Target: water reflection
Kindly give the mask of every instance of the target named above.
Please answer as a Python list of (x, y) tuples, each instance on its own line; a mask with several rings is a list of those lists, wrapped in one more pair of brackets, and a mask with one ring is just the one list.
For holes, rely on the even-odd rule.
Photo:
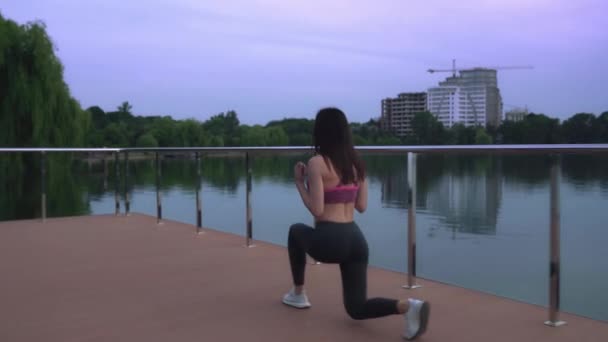
[[(417, 208), (441, 218), (441, 228), (459, 232), (477, 234), (496, 234), (496, 224), (501, 205), (503, 186), (530, 192), (548, 187), (551, 160), (548, 156), (422, 155), (417, 158)], [(90, 213), (90, 202), (114, 194), (116, 187), (116, 166), (112, 155), (102, 159), (75, 159), (66, 155), (49, 155), (47, 163), (48, 216), (70, 216)], [(0, 219), (5, 220), (39, 217), (40, 213), (40, 160), (37, 155), (2, 155), (0, 161)], [(381, 191), (381, 203), (385, 208), (407, 209), (407, 156), (364, 156), (371, 183), (379, 184)], [(582, 192), (598, 189), (608, 194), (608, 158), (588, 155), (566, 155), (561, 158), (563, 182)], [(202, 159), (202, 176), (206, 185), (221, 193), (234, 196), (245, 178), (245, 163), (242, 157), (219, 157), (209, 156)], [(189, 192), (195, 189), (197, 178), (196, 164), (193, 159), (181, 157), (161, 157), (161, 191), (172, 189)], [(295, 162), (307, 159), (306, 155), (256, 157), (252, 162), (254, 183), (265, 181), (284, 184), (292, 184), (292, 167)], [(127, 191), (154, 190), (156, 176), (153, 155), (130, 157)], [(125, 164), (121, 157), (119, 164), (120, 177), (118, 187), (123, 197)]]

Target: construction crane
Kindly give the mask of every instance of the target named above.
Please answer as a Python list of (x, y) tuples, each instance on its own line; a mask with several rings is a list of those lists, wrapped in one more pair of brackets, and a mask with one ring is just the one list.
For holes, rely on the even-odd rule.
[[(467, 70), (471, 70), (475, 68), (456, 68), (456, 62), (454, 58), (452, 61), (452, 69), (429, 69), (426, 71), (430, 73), (441, 72), (452, 72), (453, 77), (456, 77), (456, 72), (458, 71)], [(506, 70), (513, 69), (532, 69), (535, 67), (531, 66), (494, 66), (492, 67), (482, 67), (485, 69)]]
[[(441, 72), (452, 72), (452, 76), (456, 79), (456, 71), (463, 71), (479, 69), (501, 70), (518, 69), (533, 69), (533, 66), (504, 66), (490, 67), (456, 68), (456, 61), (454, 58), (452, 61), (452, 69), (430, 69), (426, 70), (430, 73)], [(470, 93), (466, 94), (467, 99), (467, 103), (473, 111), (474, 122), (478, 123), (478, 111)], [(439, 101), (439, 107), (441, 108), (445, 100), (447, 99), (449, 100), (448, 96), (444, 94)]]

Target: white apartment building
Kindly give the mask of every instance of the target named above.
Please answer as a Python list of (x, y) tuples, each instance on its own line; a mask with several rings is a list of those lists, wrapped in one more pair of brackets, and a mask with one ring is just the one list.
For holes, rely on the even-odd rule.
[(468, 126), (482, 125), (499, 126), (502, 116), (502, 99), (497, 84), (496, 69), (475, 68), (460, 71), (460, 75), (448, 77), (436, 87), (428, 88), (427, 108), (432, 113), (447, 127), (451, 127), (458, 122)]

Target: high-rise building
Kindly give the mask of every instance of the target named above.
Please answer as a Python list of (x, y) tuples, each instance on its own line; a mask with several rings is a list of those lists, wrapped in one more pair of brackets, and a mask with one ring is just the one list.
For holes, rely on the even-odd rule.
[(427, 94), (424, 92), (415, 92), (411, 93), (401, 93), (395, 98), (387, 98), (382, 100), (382, 105), (381, 128), (384, 130), (391, 131), (398, 136), (405, 136), (410, 134), (413, 132), (411, 122), (415, 114), (427, 110)]
[(497, 84), (496, 69), (474, 68), (473, 69), (461, 70), (459, 76), (448, 77), (437, 86), (428, 89), (427, 104), (428, 110), (436, 116), (446, 127), (450, 127), (459, 122), (465, 126), (486, 125), (497, 127), (500, 123), (502, 116), (502, 98)]

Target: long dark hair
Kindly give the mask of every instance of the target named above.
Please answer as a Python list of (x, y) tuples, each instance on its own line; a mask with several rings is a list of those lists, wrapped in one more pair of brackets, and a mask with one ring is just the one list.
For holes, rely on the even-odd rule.
[(348, 184), (362, 181), (365, 177), (365, 169), (362, 161), (354, 149), (352, 135), (346, 116), (342, 111), (336, 108), (331, 107), (321, 109), (317, 114), (314, 125), (313, 140), (313, 145), (316, 153), (321, 154), (327, 163), (327, 159), (331, 160), (332, 164), (341, 180), (341, 184)]

